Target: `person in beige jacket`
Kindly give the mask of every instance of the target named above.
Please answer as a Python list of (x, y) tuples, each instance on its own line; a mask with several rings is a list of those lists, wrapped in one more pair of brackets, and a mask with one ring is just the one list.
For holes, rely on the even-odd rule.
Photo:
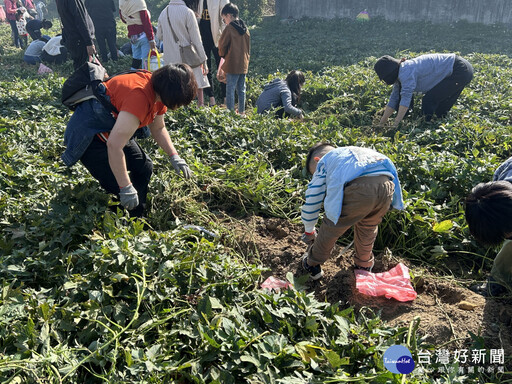
[[(198, 25), (194, 11), (190, 7), (190, 1), (176, 0), (171, 0), (168, 5), (161, 13), (158, 19), (157, 38), (163, 41), (164, 60), (166, 64), (173, 64), (182, 63), (180, 47), (192, 44), (196, 49), (203, 62), (200, 66), (193, 68), (193, 72), (197, 83), (198, 89), (197, 95), (198, 99), (198, 106), (203, 106), (204, 102), (202, 89), (210, 85), (206, 76), (208, 69), (206, 62), (206, 55), (204, 51)], [(174, 38), (173, 31), (177, 38), (178, 44)]]
[(222, 10), (221, 14), (224, 22), (227, 25), (219, 40), (219, 55), (225, 59), (222, 69), (226, 74), (227, 83), (226, 86), (226, 105), (229, 110), (234, 111), (235, 93), (235, 88), (238, 96), (238, 113), (243, 115), (245, 111), (246, 75), (248, 71), (250, 56), (250, 35), (248, 29), (243, 21), (238, 17), (239, 13), (238, 7), (232, 3), (228, 3)]

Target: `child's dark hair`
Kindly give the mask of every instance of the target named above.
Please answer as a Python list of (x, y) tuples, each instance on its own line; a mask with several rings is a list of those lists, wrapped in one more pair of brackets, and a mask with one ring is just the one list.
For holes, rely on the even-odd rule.
[(296, 103), (298, 103), (300, 99), (301, 90), (302, 86), (305, 82), (305, 78), (303, 73), (301, 71), (295, 70), (291, 70), (293, 71), (290, 71), (285, 80), (292, 93), (295, 97)]
[(53, 27), (53, 23), (50, 20), (44, 19), (42, 21), (42, 28), (47, 29), (49, 29)]
[(228, 14), (232, 15), (235, 19), (239, 17), (239, 9), (235, 4), (231, 3), (227, 3), (223, 8), (221, 12), (222, 15), (228, 15)]
[(197, 89), (197, 84), (192, 69), (186, 64), (170, 64), (162, 67), (153, 72), (151, 80), (151, 83), (155, 92), (159, 95), (164, 105), (171, 109), (177, 109), (178, 107), (188, 105), (196, 97)]
[(333, 147), (334, 147), (331, 143), (327, 142), (318, 142), (311, 147), (308, 152), (305, 165), (308, 172), (309, 172), (310, 164), (312, 157), (313, 159), (314, 154), (328, 146)]
[(494, 181), (496, 182), (481, 183), (474, 187), (466, 199), (465, 215), (468, 226), (471, 233), (476, 239), (484, 244), (491, 245), (498, 245), (505, 239), (512, 235), (512, 183), (505, 181)]
[(22, 10), (18, 10), (16, 11), (16, 15), (17, 19), (19, 17), (23, 17), (24, 13)]

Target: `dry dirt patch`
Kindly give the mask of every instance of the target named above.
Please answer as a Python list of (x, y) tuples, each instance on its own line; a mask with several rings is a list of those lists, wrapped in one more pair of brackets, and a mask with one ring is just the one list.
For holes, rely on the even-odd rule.
[[(416, 317), (421, 317), (420, 332), (427, 340), (435, 345), (444, 345), (448, 348), (470, 348), (472, 342), (470, 333), (484, 336), (487, 348), (504, 348), (506, 356), (512, 356), (512, 300), (485, 298), (473, 292), (458, 282), (455, 278), (435, 276), (431, 273), (419, 270), (407, 260), (402, 259), (388, 251), (376, 255), (376, 264), (373, 272), (382, 272), (391, 268), (399, 262), (405, 263), (416, 275), (422, 274), (422, 278), (415, 282), (418, 296), (414, 301), (405, 303), (390, 299), (372, 297), (361, 294), (355, 289), (355, 278), (352, 266), (352, 249), (336, 245), (330, 260), (323, 265), (324, 277), (318, 281), (309, 283), (309, 290), (314, 291), (318, 300), (332, 303), (339, 302), (344, 306), (352, 306), (358, 311), (364, 307), (372, 310), (391, 326), (406, 326)], [(249, 255), (259, 255), (262, 264), (270, 269), (263, 277), (272, 276), (285, 280), (287, 271), (297, 275), (304, 274), (299, 262), (307, 247), (300, 241), (303, 226), (292, 224), (282, 219), (253, 216), (240, 221), (231, 221), (227, 224), (232, 230), (242, 253)]]

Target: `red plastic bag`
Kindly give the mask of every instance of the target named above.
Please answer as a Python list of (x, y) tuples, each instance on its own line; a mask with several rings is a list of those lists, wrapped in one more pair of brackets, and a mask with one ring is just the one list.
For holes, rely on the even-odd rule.
[(404, 264), (400, 263), (385, 273), (374, 273), (358, 269), (355, 270), (356, 282), (356, 288), (362, 293), (371, 296), (384, 296), (387, 298), (393, 298), (401, 302), (412, 301), (417, 297), (417, 294), (412, 286), (408, 269)]
[(261, 284), (261, 288), (274, 289), (278, 291), (283, 288), (287, 288), (292, 286), (292, 284), (288, 282), (278, 279), (272, 276), (270, 276)]

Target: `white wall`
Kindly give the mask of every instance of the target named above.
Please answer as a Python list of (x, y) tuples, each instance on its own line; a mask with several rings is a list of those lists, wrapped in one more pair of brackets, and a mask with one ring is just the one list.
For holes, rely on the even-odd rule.
[(359, 12), (366, 9), (371, 18), (379, 16), (392, 21), (413, 21), (420, 20), (443, 23), (462, 20), (487, 24), (501, 23), (512, 24), (512, 0), (276, 0), (276, 14), (283, 19), (289, 18), (298, 19), (305, 17), (320, 18), (329, 18), (342, 17), (355, 18)]

